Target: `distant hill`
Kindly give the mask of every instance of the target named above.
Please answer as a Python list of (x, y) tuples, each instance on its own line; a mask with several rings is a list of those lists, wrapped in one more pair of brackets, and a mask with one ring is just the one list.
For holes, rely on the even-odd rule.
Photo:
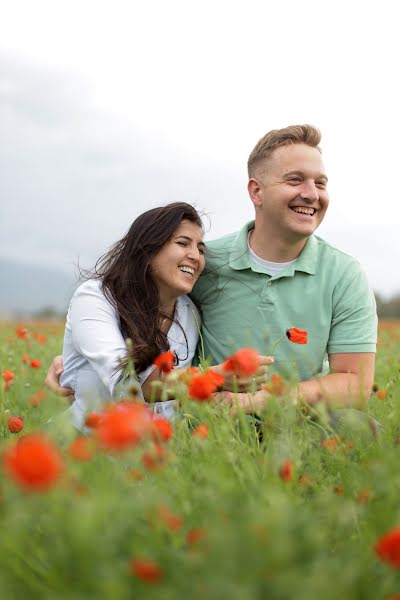
[(50, 309), (62, 315), (66, 314), (70, 298), (76, 285), (76, 276), (71, 266), (71, 272), (49, 266), (17, 262), (11, 259), (0, 257), (0, 316), (4, 318), (16, 316), (29, 316), (44, 309)]
[[(70, 272), (50, 266), (23, 263), (0, 257), (0, 318), (18, 318), (36, 316), (40, 312), (42, 316), (51, 316), (56, 313), (63, 318), (66, 314), (70, 299), (77, 283), (77, 276), (72, 266)], [(400, 293), (386, 300), (376, 293), (379, 317), (389, 319), (400, 319)]]

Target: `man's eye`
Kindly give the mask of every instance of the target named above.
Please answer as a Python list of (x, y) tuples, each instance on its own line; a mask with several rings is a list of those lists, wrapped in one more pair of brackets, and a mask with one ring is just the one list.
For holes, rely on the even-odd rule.
[(301, 181), (302, 180), (298, 177), (294, 177), (296, 178), (291, 178), (287, 180), (290, 183), (300, 183)]
[(327, 185), (327, 183), (323, 181), (324, 182), (316, 182), (316, 186), (321, 189), (325, 189)]

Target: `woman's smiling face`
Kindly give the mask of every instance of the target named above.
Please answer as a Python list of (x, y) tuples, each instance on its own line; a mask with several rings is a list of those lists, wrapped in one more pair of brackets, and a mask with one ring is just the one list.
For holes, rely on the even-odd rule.
[(205, 264), (205, 245), (203, 241), (203, 231), (197, 224), (183, 219), (173, 235), (151, 259), (150, 264), (152, 275), (159, 288), (161, 303), (175, 300), (178, 296), (190, 293), (194, 285), (204, 268)]

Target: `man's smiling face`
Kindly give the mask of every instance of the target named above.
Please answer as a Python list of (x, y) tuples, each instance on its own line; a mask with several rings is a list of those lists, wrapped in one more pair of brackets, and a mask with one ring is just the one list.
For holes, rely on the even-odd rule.
[(304, 144), (292, 144), (277, 148), (270, 158), (266, 159), (259, 167), (255, 179), (259, 184), (260, 202), (260, 210), (263, 218), (274, 231), (276, 235), (289, 242), (296, 242), (311, 235), (322, 222), (329, 204), (329, 198), (327, 190), (327, 177), (325, 173), (321, 155), (318, 149)]

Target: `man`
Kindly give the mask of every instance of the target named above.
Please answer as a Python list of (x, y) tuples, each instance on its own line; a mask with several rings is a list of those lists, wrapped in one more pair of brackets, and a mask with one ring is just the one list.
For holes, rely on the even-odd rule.
[[(321, 133), (312, 126), (302, 125), (269, 132), (257, 143), (248, 160), (249, 183), (248, 191), (255, 208), (255, 220), (245, 225), (240, 231), (207, 244), (207, 262), (205, 271), (191, 294), (202, 310), (202, 332), (206, 357), (210, 356), (214, 363), (221, 363), (229, 354), (243, 346), (253, 346), (263, 355), (270, 354), (275, 342), (284, 337), (276, 347), (274, 369), (290, 380), (300, 381), (291, 390), (295, 398), (313, 405), (321, 400), (340, 406), (363, 406), (370, 395), (374, 374), (377, 323), (375, 301), (365, 276), (356, 260), (332, 247), (314, 234), (326, 214), (329, 202), (326, 175), (319, 146)], [(264, 407), (268, 393), (261, 390), (253, 394), (240, 394), (235, 397), (246, 411)], [(295, 326), (308, 332), (308, 345), (297, 345), (286, 338), (285, 331)], [(57, 364), (52, 364), (46, 381), (51, 387), (56, 388)], [(232, 403), (232, 394), (225, 392), (224, 401)], [(324, 370), (327, 358), (330, 367)]]
[[(244, 346), (253, 346), (263, 354), (270, 354), (274, 343), (292, 326), (308, 331), (308, 345), (297, 345), (284, 338), (276, 347), (274, 369), (291, 379), (301, 380), (292, 392), (310, 405), (322, 400), (345, 406), (363, 406), (370, 396), (374, 375), (377, 318), (374, 296), (357, 261), (313, 235), (325, 216), (329, 202), (326, 175), (319, 146), (321, 134), (314, 126), (302, 125), (269, 132), (257, 143), (248, 160), (248, 191), (255, 208), (255, 221), (247, 224), (238, 232), (207, 244), (206, 270), (192, 292), (202, 311), (202, 331), (206, 355), (210, 355), (217, 364), (234, 350)], [(254, 396), (243, 395), (240, 402), (244, 407), (262, 405), (266, 392), (259, 392)], [(324, 360), (327, 354), (330, 369), (324, 374)]]

